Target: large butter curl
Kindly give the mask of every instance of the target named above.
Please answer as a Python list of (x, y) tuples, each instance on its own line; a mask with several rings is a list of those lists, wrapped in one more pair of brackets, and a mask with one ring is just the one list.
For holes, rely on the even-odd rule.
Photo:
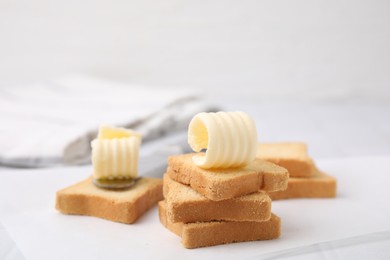
[(141, 135), (131, 130), (120, 128), (115, 128), (107, 126), (102, 126), (99, 131), (98, 138), (93, 140), (91, 143), (92, 149), (92, 153), (93, 175), (95, 179), (111, 179), (134, 178), (138, 176), (139, 147), (141, 143)]
[(250, 163), (255, 159), (257, 148), (257, 132), (255, 122), (245, 112), (236, 112), (200, 113), (194, 116), (189, 125), (188, 134), (188, 142), (190, 146), (196, 153), (206, 149), (206, 153), (195, 155), (192, 159), (194, 164), (204, 169), (217, 168), (229, 168), (245, 166)]

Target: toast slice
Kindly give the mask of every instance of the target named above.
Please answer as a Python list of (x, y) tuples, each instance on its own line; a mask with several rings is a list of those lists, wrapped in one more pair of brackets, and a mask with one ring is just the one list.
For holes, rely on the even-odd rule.
[(269, 196), (270, 196), (272, 200), (288, 199), (295, 198), (332, 198), (336, 197), (337, 182), (335, 178), (324, 173), (315, 168), (314, 169), (314, 175), (308, 178), (301, 178), (291, 177), (288, 182), (288, 187), (285, 191), (269, 192)]
[(182, 243), (185, 248), (195, 248), (211, 246), (236, 242), (240, 242), (260, 240), (269, 240), (279, 238), (281, 231), (281, 222), (279, 217), (273, 214), (268, 221), (258, 222), (251, 222), (249, 221), (245, 222), (223, 221), (203, 222), (189, 223), (185, 224), (180, 222), (176, 223), (171, 223), (167, 217), (166, 206), (166, 201), (159, 201), (159, 214), (160, 222), (168, 229), (182, 238)]
[(98, 188), (92, 183), (92, 177), (87, 179), (57, 192), (56, 197), (56, 208), (62, 213), (67, 214), (84, 215), (93, 216), (117, 222), (130, 224), (135, 222), (141, 215), (159, 201), (163, 199), (162, 188), (162, 180), (153, 178), (142, 178), (138, 180), (134, 186), (127, 190), (106, 190)]
[(256, 157), (276, 164), (287, 169), (289, 172), (290, 177), (309, 177), (314, 174), (313, 169), (314, 164), (312, 160), (309, 156), (307, 150), (307, 146), (305, 143), (297, 142), (287, 142), (283, 143), (263, 143), (259, 144)]
[(209, 199), (217, 201), (228, 199), (245, 195), (261, 190), (268, 191), (277, 191), (286, 189), (289, 175), (286, 169), (269, 162), (263, 160), (257, 159), (247, 166), (239, 168), (225, 169), (216, 169), (208, 170), (198, 167), (192, 162), (192, 158), (195, 154), (191, 153), (182, 155), (170, 156), (168, 159), (168, 167), (167, 172), (171, 179), (184, 184), (189, 185), (195, 190)]
[(186, 223), (195, 222), (206, 222), (216, 220), (239, 221), (267, 221), (271, 216), (271, 200), (266, 192), (262, 191), (230, 199), (219, 201), (213, 201), (208, 199), (186, 185), (177, 182), (173, 180), (165, 173), (163, 180), (163, 188), (167, 211), (167, 216), (170, 222), (182, 222)]

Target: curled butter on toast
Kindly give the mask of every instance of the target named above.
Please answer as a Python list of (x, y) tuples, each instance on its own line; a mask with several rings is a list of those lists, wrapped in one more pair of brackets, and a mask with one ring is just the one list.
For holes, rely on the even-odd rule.
[(218, 112), (216, 113), (200, 113), (194, 116), (189, 125), (188, 134), (188, 142), (190, 146), (195, 152), (199, 152), (206, 148), (205, 154), (200, 154), (193, 157), (194, 164), (204, 169), (217, 168), (227, 168), (245, 166), (255, 159), (257, 148), (257, 131), (254, 121), (245, 112)]
[(138, 176), (138, 167), (139, 147), (141, 143), (141, 135), (131, 130), (120, 128), (115, 128), (106, 126), (102, 126), (99, 130), (98, 138), (91, 142), (92, 149), (92, 153), (93, 175), (95, 179), (134, 178)]

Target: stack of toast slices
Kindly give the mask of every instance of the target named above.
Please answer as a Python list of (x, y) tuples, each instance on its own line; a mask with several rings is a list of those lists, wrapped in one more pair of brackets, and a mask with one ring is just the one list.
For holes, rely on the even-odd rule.
[(194, 165), (192, 161), (193, 153), (168, 157), (168, 168), (163, 179), (163, 190), (164, 200), (159, 202), (159, 215), (161, 223), (171, 231), (181, 237), (183, 246), (187, 248), (196, 248), (236, 242), (274, 239), (279, 237), (281, 232), (281, 219), (271, 212), (271, 200), (267, 192), (277, 192), (287, 188), (288, 178), (288, 171), (284, 168), (263, 160), (257, 159), (247, 166), (240, 168), (205, 170)]
[(203, 169), (195, 165), (192, 160), (194, 153), (172, 156), (168, 157), (168, 167), (163, 179), (143, 177), (139, 179), (133, 187), (127, 190), (106, 190), (98, 188), (93, 184), (92, 177), (57, 192), (56, 197), (56, 207), (61, 213), (93, 216), (117, 222), (130, 224), (135, 222), (140, 216), (158, 202), (160, 222), (171, 231), (181, 237), (183, 246), (187, 248), (196, 248), (236, 242), (276, 239), (281, 235), (281, 219), (271, 212), (271, 200), (295, 198), (332, 198), (336, 196), (336, 179), (318, 170), (313, 161), (308, 154), (306, 143), (293, 143), (267, 143), (259, 144), (257, 155), (255, 160), (244, 167), (227, 169)]
[(336, 187), (337, 182), (335, 178), (319, 170), (312, 159), (308, 154), (307, 144), (298, 142), (288, 142), (284, 143), (263, 143), (258, 145), (257, 158), (274, 163), (287, 169), (289, 172), (288, 188), (284, 190), (269, 192), (269, 195), (272, 200), (288, 199), (293, 198), (332, 198), (336, 196)]

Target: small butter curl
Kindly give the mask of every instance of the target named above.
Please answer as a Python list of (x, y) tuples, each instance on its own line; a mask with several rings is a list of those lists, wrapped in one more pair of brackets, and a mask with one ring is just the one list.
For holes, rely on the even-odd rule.
[(239, 167), (247, 165), (255, 159), (257, 148), (257, 132), (255, 123), (250, 116), (243, 112), (219, 112), (215, 113), (200, 113), (194, 116), (189, 125), (188, 134), (188, 142), (190, 146), (195, 152), (199, 152), (206, 148), (206, 153), (193, 156), (193, 162), (198, 166), (205, 169), (216, 168), (224, 168)]

